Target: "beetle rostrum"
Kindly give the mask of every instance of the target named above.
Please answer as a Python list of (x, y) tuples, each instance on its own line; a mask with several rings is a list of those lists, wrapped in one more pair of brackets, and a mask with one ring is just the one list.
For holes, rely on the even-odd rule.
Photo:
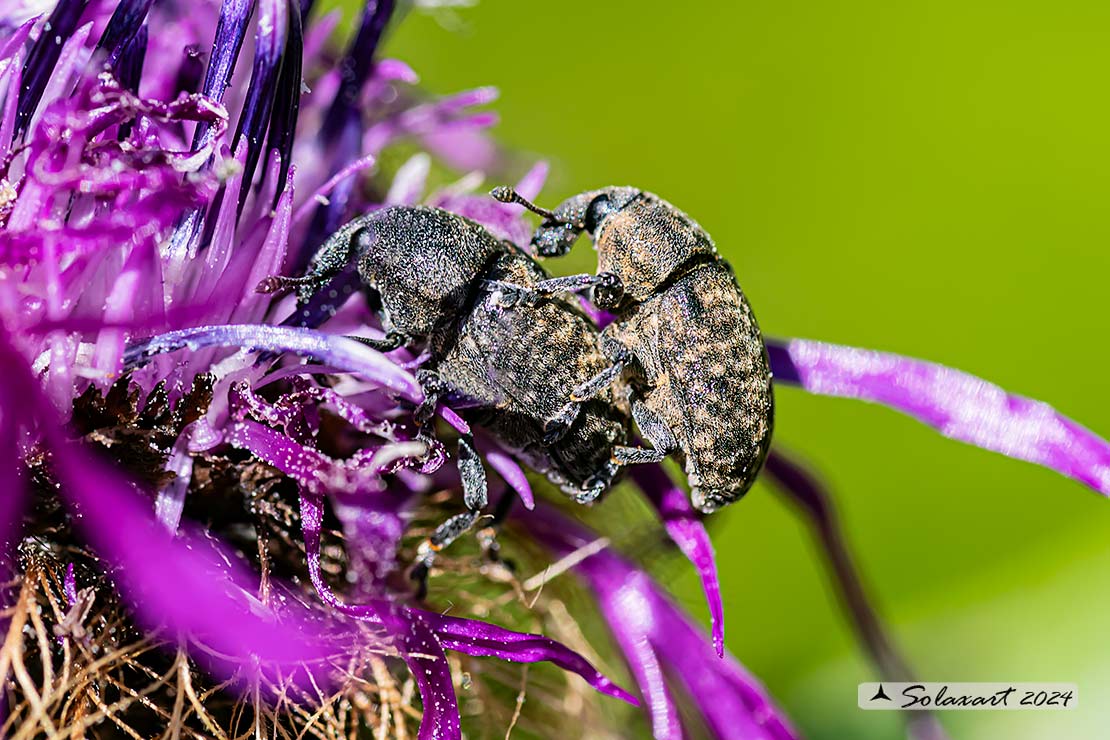
[[(376, 210), (341, 227), (316, 253), (304, 278), (271, 277), (258, 287), (265, 292), (295, 286), (300, 304), (305, 303), (351, 262), (356, 261), (360, 282), (380, 315), (384, 339), (358, 339), (381, 351), (419, 344), (431, 356), (416, 374), (426, 397), (413, 415), (420, 426), (429, 422), (440, 399), (459, 409), (469, 421), (485, 429), (522, 460), (581, 503), (590, 502), (609, 488), (618, 472), (613, 450), (626, 442), (628, 433), (627, 388), (609, 386), (587, 399), (571, 399), (571, 391), (610, 367), (597, 330), (571, 296), (554, 295), (521, 297), (520, 289), (544, 283), (549, 277), (531, 257), (511, 243), (498, 239), (476, 222), (437, 208), (398, 206)], [(460, 436), (459, 462), (467, 511), (442, 524), (418, 553), (418, 578), (425, 576), (436, 552), (472, 526), (487, 502), (485, 475), (471, 438)]]
[(704, 229), (682, 211), (655, 195), (632, 187), (610, 187), (574, 195), (552, 210), (541, 209), (504, 186), (491, 193), (499, 201), (521, 204), (545, 218), (531, 241), (541, 256), (565, 255), (583, 231), (592, 238), (598, 254), (598, 274), (556, 278), (531, 288), (540, 294), (592, 287), (594, 304), (615, 312), (617, 320), (603, 331), (604, 346), (615, 364), (575, 391), (571, 398), (586, 399), (611, 379), (622, 375), (631, 386), (633, 418), (651, 448), (617, 450), (617, 459), (624, 464), (658, 461), (672, 452), (684, 463), (694, 505), (707, 514), (739, 498), (751, 487), (768, 452), (773, 424), (773, 397), (769, 359), (755, 317), (731, 270)]

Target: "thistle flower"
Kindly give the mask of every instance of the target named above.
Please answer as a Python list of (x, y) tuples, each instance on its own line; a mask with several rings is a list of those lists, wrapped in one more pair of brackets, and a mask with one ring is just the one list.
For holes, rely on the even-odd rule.
[[(325, 49), (337, 16), (311, 17), (312, 1), (224, 0), (220, 3), (61, 0), (0, 10), (0, 355), (7, 374), (0, 393), (0, 543), (19, 592), (9, 593), (8, 636), (0, 662), (8, 715), (0, 733), (88, 729), (103, 719), (136, 735), (142, 722), (234, 730), (240, 710), (221, 706), (223, 695), (247, 696), (260, 724), (375, 728), (380, 735), (404, 735), (411, 715), (420, 717), (419, 738), (461, 738), (462, 715), (456, 689), (467, 682), (455, 656), (552, 663), (605, 695), (638, 704), (581, 654), (596, 652), (573, 630), (543, 617), (536, 599), (486, 600), (464, 588), (452, 593), (458, 615), (422, 608), (403, 579), (406, 541), (457, 486), (440, 443), (417, 437), (409, 415), (421, 392), (412, 372), (424, 359), (402, 350), (383, 355), (342, 336), (352, 330), (377, 332), (347, 273), (302, 310), (253, 292), (263, 276), (301, 271), (322, 240), (353, 215), (386, 204), (431, 203), (475, 219), (501, 237), (524, 243), (530, 230), (512, 209), (475, 193), (473, 176), (425, 197), (433, 165), (441, 171), (490, 171), (503, 166), (501, 152), (483, 133), (495, 120), (490, 87), (430, 99), (407, 64), (375, 54), (394, 2), (369, 0), (350, 45), (336, 60)], [(631, 477), (702, 580), (712, 620), (711, 637), (702, 633), (645, 572), (568, 514), (539, 503), (513, 456), (483, 439), (484, 458), (526, 508), (512, 520), (523, 541), (543, 546), (537, 566), (577, 571), (626, 661), (656, 738), (681, 737), (683, 730), (675, 689), (683, 690), (708, 728), (720, 737), (787, 738), (796, 734), (763, 688), (724, 648), (724, 618), (710, 538), (682, 491), (656, 466), (632, 470)], [(1056, 469), (1104, 494), (1110, 492), (1110, 445), (1049, 408), (948, 368), (872, 351), (793, 339), (769, 344), (776, 381), (814, 392), (879, 402), (911, 414), (947, 436)], [(776, 451), (767, 472), (831, 528), (814, 483)], [(873, 619), (862, 631), (882, 671), (904, 671)], [(524, 623), (555, 628), (564, 640), (500, 625), (503, 617), (532, 603)], [(547, 172), (542, 162), (523, 176), (516, 189), (535, 198)], [(841, 577), (860, 623), (869, 622), (861, 591)], [(52, 664), (85, 656), (83, 685)], [(401, 144), (420, 151), (393, 171), (386, 161)], [(141, 693), (126, 687), (124, 675), (155, 677)], [(442, 406), (445, 425), (470, 432), (461, 416)], [(419, 693), (422, 712), (413, 711), (406, 693)], [(23, 665), (37, 659), (38, 686)], [(150, 646), (177, 649), (172, 660)], [(43, 619), (54, 619), (52, 645)], [(521, 585), (503, 568), (500, 581)]]

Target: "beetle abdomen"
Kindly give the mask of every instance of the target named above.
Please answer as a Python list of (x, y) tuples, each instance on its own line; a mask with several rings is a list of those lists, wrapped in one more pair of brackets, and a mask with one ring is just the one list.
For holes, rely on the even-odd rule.
[(647, 302), (641, 304), (619, 335), (642, 363), (648, 387), (643, 396), (645, 404), (669, 425), (684, 456), (695, 507), (707, 513), (741, 497), (753, 483), (769, 448), (773, 423), (773, 400), (770, 368), (759, 329), (750, 307), (724, 262), (700, 264)]

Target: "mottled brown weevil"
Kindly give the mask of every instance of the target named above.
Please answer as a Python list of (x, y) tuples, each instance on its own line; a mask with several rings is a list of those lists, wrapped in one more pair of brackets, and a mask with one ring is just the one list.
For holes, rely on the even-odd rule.
[[(571, 390), (603, 372), (610, 363), (601, 349), (598, 331), (573, 298), (553, 295), (519, 302), (502, 287), (542, 285), (549, 277), (529, 255), (509, 242), (499, 240), (478, 223), (443, 210), (425, 207), (393, 206), (356, 218), (333, 234), (313, 258), (307, 274), (302, 278), (270, 277), (258, 286), (263, 293), (294, 286), (302, 306), (353, 260), (370, 304), (376, 307), (386, 334), (382, 340), (358, 339), (383, 352), (410, 345), (423, 345), (431, 357), (416, 374), (426, 396), (413, 415), (419, 425), (428, 423), (440, 399), (459, 409), (467, 420), (486, 429), (532, 468), (544, 475), (579, 502), (590, 502), (610, 487), (618, 470), (612, 450), (626, 442), (630, 426), (625, 389), (607, 389), (580, 401), (570, 399)], [(444, 522), (420, 549), (414, 576), (422, 581), (436, 553), (472, 526), (487, 502), (485, 472), (469, 436), (460, 436), (459, 465), (467, 511)]]
[(617, 449), (617, 460), (623, 464), (658, 461), (672, 452), (684, 461), (695, 507), (708, 513), (741, 497), (751, 487), (768, 452), (773, 424), (773, 395), (768, 355), (751, 307), (737, 284), (730, 266), (719, 256), (709, 234), (690, 217), (660, 197), (631, 187), (609, 187), (572, 196), (551, 212), (534, 205), (506, 186), (491, 192), (498, 201), (523, 205), (544, 218), (531, 240), (540, 256), (565, 255), (583, 230), (591, 236), (598, 254), (598, 274), (556, 278), (527, 289), (542, 294), (591, 288), (596, 306), (613, 311), (618, 319), (603, 332), (604, 347), (614, 363), (607, 370), (576, 389), (571, 397), (579, 401), (588, 398), (622, 374), (632, 386), (632, 417), (652, 449)]

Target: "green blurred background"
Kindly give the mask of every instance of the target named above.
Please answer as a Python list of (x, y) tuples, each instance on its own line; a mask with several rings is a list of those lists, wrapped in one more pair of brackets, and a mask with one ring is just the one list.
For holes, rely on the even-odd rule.
[[(430, 90), (445, 93), (488, 83), (501, 89), (499, 139), (510, 147), (550, 160), (554, 174), (540, 202), (550, 206), (573, 192), (609, 184), (634, 184), (660, 193), (703, 223), (732, 263), (766, 333), (861, 345), (931, 359), (983, 376), (1013, 391), (1048, 401), (1096, 431), (1110, 435), (1104, 295), (1108, 269), (1110, 170), (1110, 5), (1103, 2), (730, 2), (706, 3), (483, 0), (478, 6), (449, 13), (412, 13), (393, 30), (385, 53), (410, 62)], [(1110, 733), (1110, 655), (1103, 638), (1110, 601), (1110, 502), (1051, 471), (951, 442), (891, 410), (779, 389), (776, 443), (805, 457), (833, 486), (851, 545), (886, 621), (925, 680), (1078, 682), (1079, 709), (1069, 712), (948, 712), (941, 717), (954, 738), (1095, 738)], [(807, 530), (768, 488), (757, 485), (744, 501), (720, 514), (715, 531), (724, 588), (729, 646), (766, 684), (811, 738), (886, 738), (902, 732), (895, 714), (857, 710), (855, 683), (874, 678), (834, 600)], [(706, 616), (698, 584), (688, 569), (675, 569), (674, 591), (697, 616)], [(582, 243), (576, 260), (548, 264), (558, 272), (588, 269), (592, 252)]]

